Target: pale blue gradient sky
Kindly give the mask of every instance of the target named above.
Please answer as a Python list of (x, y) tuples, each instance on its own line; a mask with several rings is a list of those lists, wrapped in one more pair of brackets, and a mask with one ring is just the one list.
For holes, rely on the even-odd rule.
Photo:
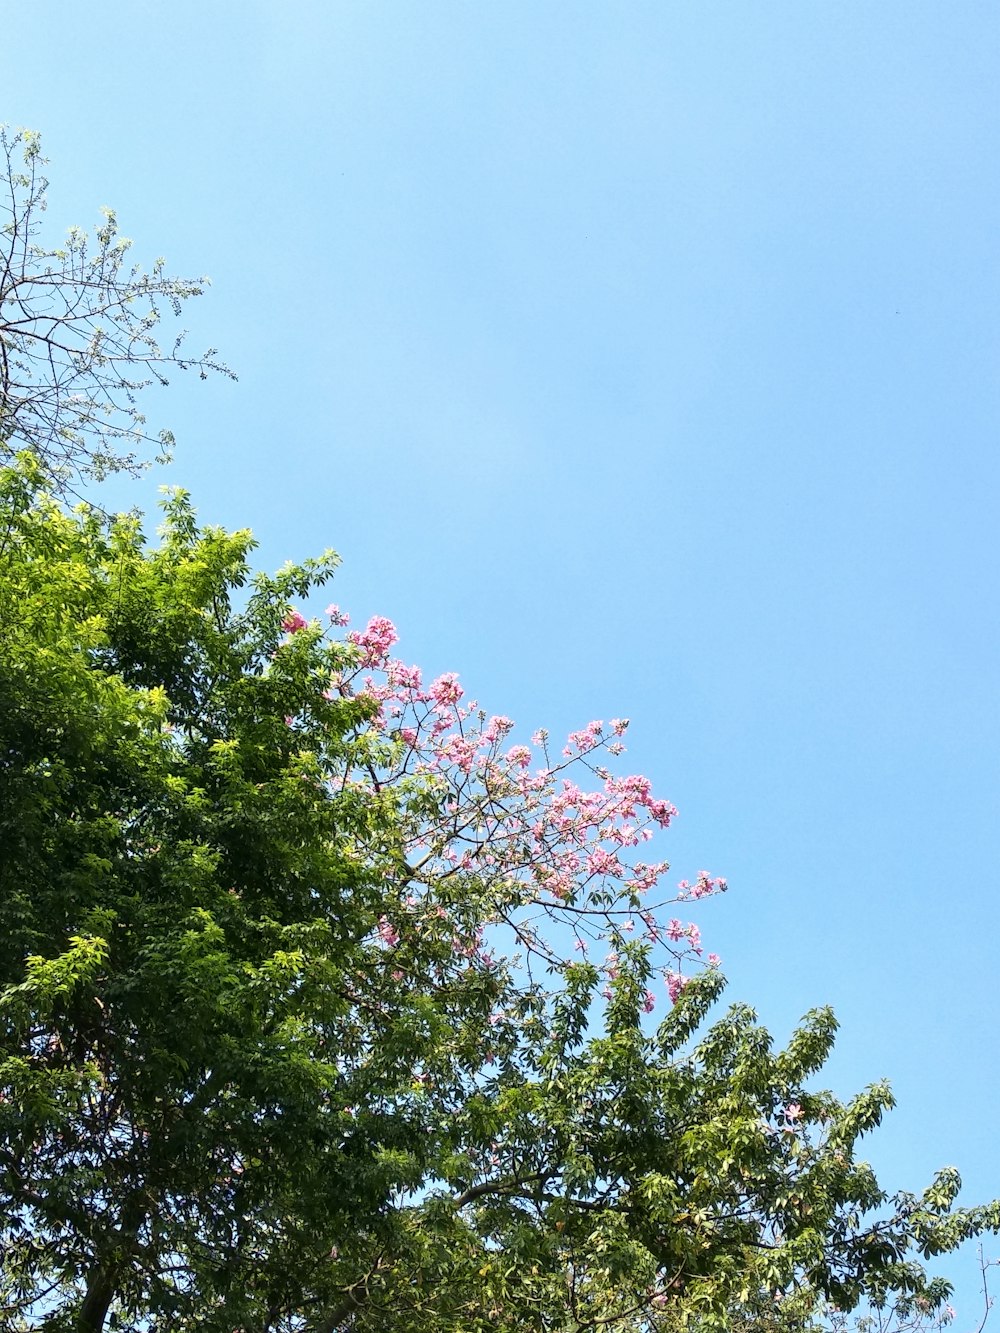
[(751, 1001), (781, 1037), (807, 1007), (833, 1002), (844, 1028), (831, 1077), (841, 1092), (888, 1074), (902, 1103), (870, 1147), (888, 1185), (920, 1188), (936, 1165), (958, 1163), (972, 1199), (1000, 1194), (995, 943), (1000, 934), (998, 796), (998, 213), (1000, 7), (967, 1), (726, 2), (281, 3), (14, 5), (4, 9), (0, 119), (41, 129), (52, 164), (51, 225), (89, 222), (110, 203), (145, 260), (164, 252), (173, 271), (210, 272), (216, 286), (188, 315), (194, 342), (218, 344), (241, 383), (179, 381), (148, 411), (179, 436), (174, 468), (118, 495), (144, 504), (163, 480), (191, 488), (206, 519), (256, 529), (267, 565), (334, 545), (346, 562), (333, 596), (360, 620), (380, 611), (400, 625), (402, 655), (434, 672), (456, 669), (486, 707), (556, 731), (614, 714), (631, 716), (630, 757), (682, 811), (666, 845), (680, 878), (703, 866), (729, 877), (733, 892), (700, 911), (705, 943), (723, 955), (733, 998)]

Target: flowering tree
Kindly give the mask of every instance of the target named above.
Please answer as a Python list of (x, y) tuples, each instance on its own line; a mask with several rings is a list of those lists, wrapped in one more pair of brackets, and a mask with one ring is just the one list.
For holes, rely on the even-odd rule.
[(334, 571), (333, 557), (251, 577), (249, 534), (199, 529), (184, 495), (170, 498), (161, 545), (148, 551), (137, 519), (66, 513), (40, 493), (40, 468), (28, 458), (0, 483), (0, 1304), (4, 1328), (147, 1333), (386, 1333), (390, 1330), (668, 1330), (680, 1320), (725, 1328), (737, 1309), (798, 1327), (820, 1301), (942, 1300), (947, 1287), (927, 1281), (912, 1252), (934, 1255), (998, 1220), (997, 1209), (954, 1210), (956, 1178), (946, 1172), (920, 1197), (887, 1197), (854, 1150), (892, 1101), (881, 1085), (846, 1103), (810, 1087), (833, 1042), (833, 1016), (817, 1011), (780, 1053), (745, 1007), (696, 1034), (723, 982), (685, 911), (724, 884), (706, 873), (662, 894), (667, 865), (652, 849), (675, 812), (641, 777), (618, 772), (625, 723), (589, 724), (558, 748), (541, 732), (522, 744), (508, 719), (479, 711), (452, 674), (428, 682), (393, 655), (395, 629), (383, 618), (348, 633), (336, 607), (320, 623), (295, 608)]
[(48, 184), (38, 135), (27, 130), (12, 134), (0, 125), (0, 460), (28, 447), (61, 487), (82, 475), (102, 475), (113, 470), (137, 472), (150, 445), (161, 459), (170, 454), (174, 438), (168, 430), (152, 434), (136, 402), (139, 392), (154, 383), (166, 384), (171, 368), (230, 374), (213, 349), (194, 356), (183, 350), (183, 333), (164, 348), (156, 338), (164, 305), (178, 315), (184, 302), (202, 292), (208, 280), (167, 277), (161, 258), (148, 273), (129, 261), (130, 242), (119, 234), (115, 213), (108, 209), (93, 236), (74, 226), (60, 247), (39, 244)]
[[(349, 631), (346, 642), (356, 650), (331, 677), (330, 693), (339, 699), (363, 701), (370, 707), (352, 760), (337, 778), (342, 787), (392, 794), (399, 837), (399, 862), (393, 878), (400, 896), (396, 919), (381, 922), (382, 938), (391, 949), (399, 942), (401, 923), (425, 914), (429, 901), (439, 919), (450, 919), (440, 900), (459, 896), (474, 905), (469, 920), (475, 935), (455, 937), (455, 948), (492, 966), (485, 936), (488, 925), (493, 948), (501, 924), (531, 977), (533, 962), (558, 973), (568, 965), (564, 945), (587, 958), (592, 946), (612, 946), (597, 970), (604, 980), (602, 996), (609, 1001), (625, 943), (642, 941), (642, 951), (656, 958), (671, 1002), (686, 984), (682, 966), (699, 960), (702, 952), (698, 925), (663, 916), (666, 904), (699, 899), (726, 890), (725, 882), (701, 870), (692, 883), (682, 880), (673, 894), (654, 896), (669, 870), (668, 862), (641, 860), (637, 854), (677, 814), (670, 802), (655, 796), (647, 777), (614, 775), (606, 765), (624, 753), (625, 720), (591, 721), (553, 756), (547, 731), (534, 732), (530, 745), (511, 742), (515, 724), (506, 716), (491, 716), (466, 699), (457, 674), (447, 673), (425, 685), (419, 669), (391, 656), (398, 636), (390, 620), (375, 616), (362, 631)], [(282, 624), (291, 637), (310, 628), (301, 612), (291, 611)], [(348, 619), (335, 604), (325, 614), (332, 626), (346, 626)], [(642, 1005), (647, 1014), (657, 1005), (654, 992), (645, 991)], [(559, 926), (554, 935), (545, 932), (544, 923)]]

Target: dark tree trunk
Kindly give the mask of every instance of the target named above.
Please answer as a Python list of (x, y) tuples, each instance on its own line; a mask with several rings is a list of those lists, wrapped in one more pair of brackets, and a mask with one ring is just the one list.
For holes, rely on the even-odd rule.
[(99, 1266), (91, 1272), (88, 1282), (86, 1294), (77, 1319), (77, 1333), (102, 1333), (110, 1304), (114, 1294), (112, 1275), (105, 1266)]

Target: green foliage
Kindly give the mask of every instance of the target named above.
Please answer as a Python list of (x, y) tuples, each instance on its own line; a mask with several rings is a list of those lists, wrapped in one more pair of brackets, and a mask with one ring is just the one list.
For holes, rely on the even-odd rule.
[[(943, 1172), (921, 1197), (885, 1195), (857, 1148), (892, 1103), (884, 1084), (843, 1103), (810, 1085), (831, 1050), (836, 1024), (828, 1010), (811, 1013), (783, 1052), (739, 1005), (698, 1035), (723, 983), (714, 971), (692, 981), (655, 1032), (642, 1025), (648, 948), (622, 943), (609, 1001), (601, 1005), (597, 967), (570, 964), (544, 990), (510, 960), (495, 964), (454, 944), (501, 918), (473, 871), (419, 880), (401, 852), (401, 824), (435, 819), (451, 795), (440, 779), (414, 772), (386, 787), (371, 756), (387, 741), (370, 728), (375, 701), (328, 690), (358, 649), (326, 639), (316, 625), (285, 635), (289, 602), (331, 577), (334, 557), (253, 577), (251, 535), (199, 528), (184, 494), (169, 496), (159, 544), (149, 548), (136, 519), (65, 511), (41, 493), (42, 469), (28, 457), (0, 481), (0, 1187), (3, 1205), (0, 1320), (5, 1328), (146, 1333), (355, 1333), (619, 1329), (809, 1327), (822, 1305), (939, 1303), (947, 1293), (915, 1264), (998, 1222), (997, 1208), (956, 1210), (957, 1175)], [(400, 921), (403, 900), (413, 903), (392, 949), (385, 946), (384, 918)]]

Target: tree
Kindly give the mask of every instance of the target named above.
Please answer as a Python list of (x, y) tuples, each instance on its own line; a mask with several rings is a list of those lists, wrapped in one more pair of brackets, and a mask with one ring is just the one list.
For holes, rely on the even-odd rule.
[[(512, 745), (513, 722), (480, 712), (449, 673), (428, 684), (392, 654), (396, 631), (384, 618), (335, 639), (346, 618), (331, 606), (322, 625), (294, 607), (334, 572), (333, 556), (253, 577), (250, 534), (199, 528), (186, 496), (170, 495), (160, 545), (148, 550), (138, 519), (66, 510), (44, 494), (44, 469), (27, 455), (0, 482), (0, 1304), (4, 1328), (73, 1333), (357, 1333), (606, 1329), (623, 1333), (754, 1324), (805, 1328), (823, 1302), (939, 1305), (948, 1288), (915, 1263), (999, 1222), (998, 1208), (954, 1209), (958, 1175), (944, 1171), (922, 1196), (886, 1196), (855, 1149), (892, 1101), (882, 1084), (845, 1103), (811, 1086), (833, 1042), (833, 1016), (818, 1010), (779, 1053), (749, 1010), (738, 1006), (697, 1035), (724, 983), (715, 962), (703, 968), (697, 927), (666, 915), (654, 896), (667, 864), (636, 858), (674, 813), (643, 778), (612, 773), (626, 725), (590, 723), (553, 754), (545, 733)], [(679, 891), (688, 900), (725, 887), (704, 873)]]
[(162, 258), (147, 272), (129, 262), (130, 241), (119, 235), (115, 212), (103, 209), (103, 221), (91, 237), (81, 228), (71, 227), (62, 246), (51, 248), (38, 243), (48, 188), (38, 134), (27, 131), (12, 133), (0, 125), (0, 461), (8, 462), (17, 450), (28, 447), (62, 489), (75, 478), (123, 470), (134, 474), (143, 467), (142, 455), (151, 445), (160, 460), (170, 456), (174, 441), (170, 431), (150, 432), (136, 399), (152, 383), (166, 384), (170, 369), (196, 369), (204, 379), (210, 370), (233, 375), (218, 359), (214, 348), (193, 357), (183, 349), (183, 332), (164, 348), (156, 337), (164, 305), (178, 316), (185, 301), (202, 293), (208, 280), (167, 277)]

